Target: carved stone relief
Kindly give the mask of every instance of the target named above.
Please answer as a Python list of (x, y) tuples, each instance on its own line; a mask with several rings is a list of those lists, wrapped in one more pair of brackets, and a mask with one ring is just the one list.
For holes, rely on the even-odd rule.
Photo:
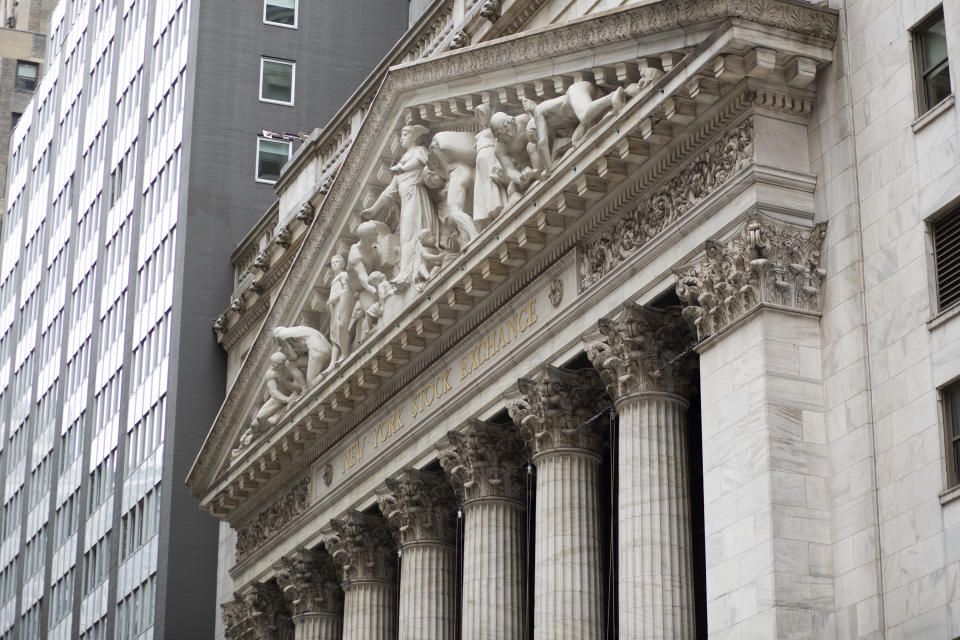
[(687, 305), (682, 314), (701, 340), (721, 330), (757, 306), (768, 305), (817, 314), (822, 310), (822, 287), (825, 271), (821, 266), (821, 246), (826, 233), (826, 222), (809, 228), (782, 222), (761, 214), (752, 214), (739, 232), (727, 241), (708, 240), (705, 246), (705, 256), (702, 260), (675, 270), (678, 279), (677, 294)]
[(341, 569), (341, 578), (344, 590), (349, 590), (351, 583), (359, 581), (379, 581), (393, 583), (397, 573), (397, 555), (393, 541), (386, 522), (381, 518), (352, 510), (341, 519), (331, 520), (334, 534), (324, 542), (327, 550)]
[(277, 583), (286, 599), (291, 612), (295, 616), (312, 613), (343, 614), (343, 592), (340, 586), (338, 572), (331, 558), (326, 553), (312, 550), (300, 549), (281, 559), (277, 565)]
[(699, 154), (674, 177), (641, 201), (600, 234), (582, 244), (578, 247), (581, 281), (583, 289), (593, 285), (718, 188), (753, 160), (753, 122), (751, 118), (725, 135)]
[(303, 478), (277, 501), (261, 513), (251, 522), (237, 529), (236, 554), (236, 559), (239, 563), (263, 545), (268, 539), (307, 508), (309, 499), (309, 478)]
[(397, 478), (389, 478), (385, 481), (386, 489), (379, 492), (378, 499), (379, 508), (392, 528), (396, 538), (402, 544), (426, 541), (453, 543), (455, 533), (456, 507), (453, 494), (442, 474), (426, 472), (408, 468), (401, 471)]
[(235, 600), (222, 605), (222, 618), (224, 625), (225, 635), (228, 640), (259, 640), (263, 638), (274, 638), (278, 640), (294, 640), (294, 629), (288, 608), (279, 587), (273, 582), (252, 584), (241, 594), (235, 594)]
[(609, 399), (601, 392), (602, 386), (595, 371), (591, 370), (571, 371), (550, 366), (543, 366), (537, 379), (521, 378), (518, 383), (522, 397), (508, 402), (507, 407), (509, 414), (535, 456), (555, 449), (570, 448), (599, 452), (604, 445), (606, 437), (604, 430), (606, 422), (596, 418), (610, 407)]
[(694, 335), (682, 319), (680, 308), (662, 310), (627, 304), (617, 320), (603, 319), (599, 321), (600, 337), (587, 342), (587, 354), (606, 386), (607, 392), (615, 399), (638, 392), (657, 391), (687, 395), (693, 382), (692, 361), (683, 357), (684, 352), (694, 344)]
[(529, 459), (529, 454), (519, 432), (514, 425), (497, 425), (474, 420), (461, 431), (450, 431), (438, 446), (440, 463), (463, 502), (490, 497), (501, 497), (519, 501), (524, 499), (526, 487), (525, 462)]

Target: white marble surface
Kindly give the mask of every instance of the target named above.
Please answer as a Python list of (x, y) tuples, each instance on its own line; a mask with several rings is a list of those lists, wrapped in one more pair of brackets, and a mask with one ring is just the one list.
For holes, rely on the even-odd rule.
[(455, 550), (452, 545), (428, 541), (404, 545), (402, 551), (400, 577), (399, 618), (399, 640), (453, 640), (456, 636), (456, 563)]

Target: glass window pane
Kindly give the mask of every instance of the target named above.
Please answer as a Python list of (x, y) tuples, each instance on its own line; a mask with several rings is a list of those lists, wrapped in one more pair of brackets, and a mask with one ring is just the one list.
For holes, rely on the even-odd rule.
[(260, 139), (258, 146), (258, 160), (257, 179), (275, 181), (279, 178), (281, 169), (288, 159), (291, 145), (289, 142), (266, 140)]
[(296, 0), (266, 0), (265, 5), (265, 21), (292, 26), (296, 23)]
[(289, 63), (263, 59), (262, 64), (261, 98), (283, 102), (292, 102), (293, 65)]
[(947, 413), (951, 423), (951, 428), (947, 431), (952, 434), (952, 438), (960, 438), (960, 386), (956, 385), (946, 391), (946, 401), (948, 405), (948, 409)]
[(921, 62), (924, 72), (947, 58), (947, 51), (944, 21), (942, 17), (929, 26), (921, 35), (921, 45), (922, 57)]
[(16, 71), (16, 80), (15, 82), (16, 88), (32, 91), (36, 88), (36, 84), (39, 73), (39, 64), (25, 61), (18, 61)]
[(951, 91), (951, 87), (949, 73), (949, 66), (945, 60), (941, 65), (937, 67), (924, 78), (924, 83), (927, 96), (927, 102), (930, 107), (934, 106), (950, 95)]

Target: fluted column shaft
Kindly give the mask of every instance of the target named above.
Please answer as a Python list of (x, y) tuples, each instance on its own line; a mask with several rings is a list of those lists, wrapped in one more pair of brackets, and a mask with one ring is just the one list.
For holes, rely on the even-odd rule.
[(374, 581), (352, 582), (345, 593), (343, 631), (343, 640), (397, 640), (397, 595), (395, 586), (392, 582)]
[(295, 632), (295, 640), (340, 640), (343, 636), (343, 618), (340, 614), (320, 613), (309, 613), (293, 617)]
[(427, 541), (403, 545), (400, 580), (399, 640), (453, 640), (456, 636), (455, 618), (456, 604), (456, 593), (455, 574), (456, 558), (455, 549), (452, 545), (433, 541)]
[(488, 497), (467, 502), (463, 507), (464, 533), (462, 634), (463, 640), (488, 640), (519, 639), (524, 637), (524, 586), (525, 582), (524, 549), (524, 509), (522, 504), (514, 500), (495, 497)]
[(535, 640), (598, 640), (603, 637), (603, 573), (598, 505), (600, 456), (590, 451), (573, 449), (561, 449), (544, 452), (533, 458), (537, 469), (536, 531), (535, 544)]
[(658, 392), (641, 392), (622, 396), (616, 403), (619, 419), (619, 452), (618, 533), (620, 633), (623, 638), (693, 638), (695, 633), (691, 549), (691, 539), (685, 429), (687, 401), (675, 394)]

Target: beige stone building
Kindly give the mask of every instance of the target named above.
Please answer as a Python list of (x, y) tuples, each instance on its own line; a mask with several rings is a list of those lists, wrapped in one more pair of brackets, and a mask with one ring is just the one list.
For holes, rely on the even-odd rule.
[(5, 195), (9, 149), (9, 134), (29, 103), (43, 70), (49, 14), (56, 4), (55, 0), (0, 0), (0, 210), (5, 210)]
[(853, 0), (815, 4), (793, 0), (437, 0), (331, 122), (303, 144), (276, 184), (278, 200), (235, 253), (236, 286), (213, 330), (228, 355), (230, 379), (224, 403), (186, 482), (203, 507), (222, 520), (219, 592), (222, 637), (323, 639), (858, 638), (957, 638), (960, 634), (960, 122), (953, 92), (960, 83), (960, 9), (937, 0)]

